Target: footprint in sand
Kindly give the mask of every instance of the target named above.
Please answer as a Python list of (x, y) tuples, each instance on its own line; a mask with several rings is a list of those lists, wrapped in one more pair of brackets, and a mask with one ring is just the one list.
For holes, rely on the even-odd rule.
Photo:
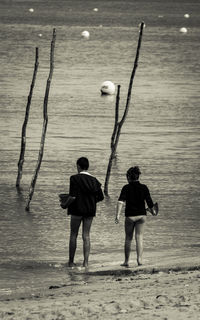
[(103, 306), (102, 310), (105, 312), (115, 314), (119, 313), (121, 310), (121, 308), (118, 302), (114, 301), (112, 301)]
[(156, 301), (160, 304), (158, 305), (170, 305), (168, 304), (172, 301), (167, 297), (169, 296), (163, 295), (159, 295), (156, 297)]
[(178, 296), (180, 297), (176, 297), (175, 303), (174, 306), (177, 307), (190, 307), (189, 300), (190, 299), (186, 299), (185, 296)]
[(134, 309), (137, 308), (142, 308), (140, 307), (144, 305), (144, 302), (138, 299), (137, 299), (133, 301), (129, 304), (129, 307)]

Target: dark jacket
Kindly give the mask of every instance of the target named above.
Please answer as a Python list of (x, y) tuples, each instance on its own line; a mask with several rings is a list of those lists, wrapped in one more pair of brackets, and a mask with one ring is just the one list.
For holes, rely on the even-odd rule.
[(142, 184), (138, 181), (134, 181), (124, 186), (121, 191), (118, 201), (125, 201), (126, 203), (125, 212), (125, 216), (131, 216), (146, 215), (145, 202), (146, 202), (149, 208), (153, 208), (153, 203), (148, 187), (144, 184)]
[(91, 216), (95, 216), (96, 212), (96, 203), (103, 200), (104, 198), (100, 182), (94, 177), (86, 173), (80, 173), (70, 177), (70, 189), (69, 191), (70, 195), (76, 197), (75, 201), (69, 206), (68, 210), (68, 214), (71, 215), (82, 216), (86, 217)]

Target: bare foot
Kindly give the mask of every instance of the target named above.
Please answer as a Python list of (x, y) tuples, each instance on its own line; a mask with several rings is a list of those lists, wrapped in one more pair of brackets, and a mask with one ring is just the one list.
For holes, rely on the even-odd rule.
[(124, 263), (119, 266), (127, 267), (128, 269), (129, 265), (129, 264), (124, 262)]
[(88, 268), (88, 262), (83, 262), (83, 267)]
[(142, 266), (142, 262), (141, 261), (137, 260), (138, 266)]

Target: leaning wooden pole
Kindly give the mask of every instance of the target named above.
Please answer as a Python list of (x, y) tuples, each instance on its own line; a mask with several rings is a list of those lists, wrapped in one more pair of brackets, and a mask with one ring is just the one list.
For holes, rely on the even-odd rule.
[[(119, 140), (120, 135), (122, 126), (127, 116), (129, 108), (131, 97), (132, 87), (135, 74), (138, 64), (138, 62), (140, 50), (142, 38), (144, 25), (143, 21), (140, 26), (140, 30), (138, 42), (135, 59), (133, 68), (130, 79), (128, 91), (126, 104), (123, 116), (122, 117), (121, 121), (120, 121), (116, 123), (116, 117), (118, 117), (118, 113), (115, 117), (115, 121), (113, 133), (111, 139), (111, 153), (108, 164), (107, 170), (104, 187), (104, 192), (105, 196), (108, 196), (108, 185), (112, 166), (112, 162), (115, 157), (117, 147)], [(119, 96), (118, 98), (118, 104), (119, 102)], [(116, 107), (117, 105), (117, 99), (116, 101)], [(119, 104), (118, 107), (119, 109)]]
[(49, 93), (54, 67), (54, 54), (56, 35), (56, 29), (53, 29), (53, 34), (51, 43), (50, 62), (50, 70), (49, 75), (47, 81), (45, 94), (43, 106), (43, 124), (41, 140), (40, 144), (40, 148), (34, 176), (33, 176), (30, 187), (28, 199), (26, 205), (26, 211), (30, 211), (30, 203), (32, 199), (33, 193), (34, 195), (34, 190), (37, 178), (40, 168), (43, 156), (46, 133), (48, 121), (48, 115), (47, 110)]
[(26, 107), (25, 116), (22, 128), (21, 141), (21, 149), (18, 164), (18, 173), (16, 181), (16, 187), (18, 188), (20, 187), (20, 183), (22, 176), (23, 167), (25, 154), (26, 144), (26, 130), (29, 117), (29, 114), (32, 97), (34, 87), (37, 73), (39, 63), (38, 58), (38, 49), (36, 46), (35, 57), (35, 62), (33, 75), (29, 93)]
[(116, 137), (117, 130), (118, 124), (119, 112), (119, 108), (120, 94), (120, 90), (121, 86), (119, 85), (118, 85), (116, 98), (115, 111), (115, 121), (113, 131), (111, 138), (111, 146), (110, 144), (111, 150), (112, 150), (114, 146)]
[(115, 157), (116, 150), (116, 146), (115, 142), (117, 130), (118, 124), (119, 105), (120, 95), (120, 85), (118, 85), (117, 96), (116, 95), (115, 113), (115, 122), (113, 131), (111, 139), (111, 153), (110, 155), (108, 164), (107, 169), (105, 181), (104, 188), (104, 193), (107, 197), (108, 195), (108, 187), (111, 170), (112, 166), (112, 162)]

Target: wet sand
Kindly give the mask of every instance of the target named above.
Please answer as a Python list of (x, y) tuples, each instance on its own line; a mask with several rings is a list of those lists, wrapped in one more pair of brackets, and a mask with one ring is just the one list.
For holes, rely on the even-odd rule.
[(177, 320), (190, 319), (194, 320), (199, 319), (200, 303), (200, 265), (198, 257), (188, 258), (176, 260), (176, 263), (167, 263), (167, 259), (160, 263), (145, 266), (125, 268), (118, 266), (107, 266), (90, 270), (81, 269), (80, 267), (71, 270), (74, 274), (82, 272), (85, 274), (85, 281), (80, 281), (70, 285), (64, 283), (50, 286), (39, 292), (26, 292), (16, 295), (8, 297), (1, 297), (0, 306), (0, 319), (13, 320), (37, 320), (41, 319), (52, 320), (77, 319), (150, 319), (175, 319)]

